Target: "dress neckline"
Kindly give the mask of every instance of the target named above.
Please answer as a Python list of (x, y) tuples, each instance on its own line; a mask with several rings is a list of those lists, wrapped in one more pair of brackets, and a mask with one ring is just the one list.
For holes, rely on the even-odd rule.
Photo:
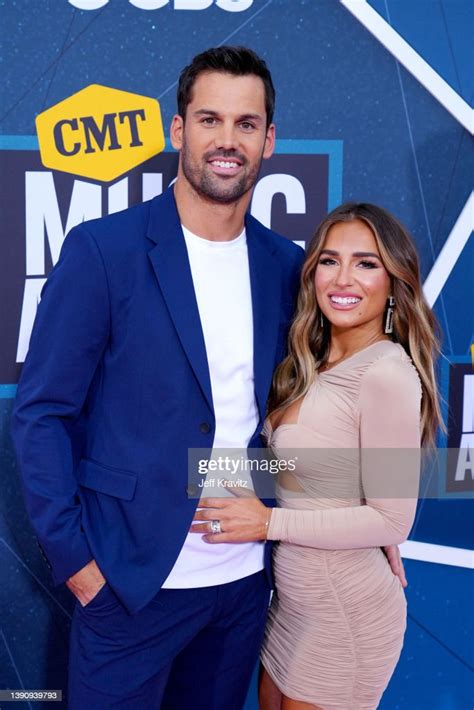
[(268, 426), (270, 435), (275, 434), (276, 431), (282, 428), (300, 426), (302, 425), (300, 421), (303, 407), (307, 398), (309, 394), (312, 390), (316, 383), (316, 378), (315, 378), (304, 395), (299, 399), (301, 399), (296, 418), (294, 422), (283, 422), (279, 424), (274, 428), (270, 420), (270, 417), (266, 417), (265, 424), (266, 426), (268, 422)]

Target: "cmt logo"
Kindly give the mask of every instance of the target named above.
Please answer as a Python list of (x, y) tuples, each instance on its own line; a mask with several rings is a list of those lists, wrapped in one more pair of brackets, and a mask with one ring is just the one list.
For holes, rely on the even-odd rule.
[(105, 182), (111, 181), (162, 151), (166, 147), (159, 103), (154, 99), (99, 85), (91, 85), (36, 116), (36, 125), (42, 162), (45, 167)]
[[(154, 10), (163, 8), (169, 4), (174, 6), (174, 10), (205, 10), (212, 6), (214, 0), (129, 0), (129, 3), (135, 7), (145, 10)], [(215, 0), (215, 5), (221, 9), (230, 12), (240, 12), (248, 9), (253, 5), (253, 0)], [(79, 9), (84, 10), (96, 10), (101, 8), (108, 4), (109, 0), (68, 0), (70, 4)]]

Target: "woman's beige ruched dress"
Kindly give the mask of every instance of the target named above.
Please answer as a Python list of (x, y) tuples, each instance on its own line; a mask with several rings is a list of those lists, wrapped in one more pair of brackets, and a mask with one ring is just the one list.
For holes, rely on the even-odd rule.
[(381, 547), (402, 542), (408, 535), (415, 514), (420, 462), (420, 413), (421, 385), (416, 371), (402, 347), (390, 341), (379, 341), (317, 376), (302, 401), (296, 422), (282, 424), (273, 431), (268, 420), (264, 431), (275, 455), (296, 470), (280, 473), (277, 488), (279, 507), (272, 511), (268, 539), (279, 541), (274, 550), (275, 593), (272, 600), (262, 653), (262, 663), (277, 686), (287, 697), (319, 706), (325, 710), (367, 710), (376, 708), (400, 655), (406, 623), (406, 601), (399, 579), (393, 575)]

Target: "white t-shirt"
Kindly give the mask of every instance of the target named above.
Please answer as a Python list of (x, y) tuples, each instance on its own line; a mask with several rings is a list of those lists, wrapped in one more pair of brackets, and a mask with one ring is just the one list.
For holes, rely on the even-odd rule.
[[(247, 245), (245, 230), (236, 238), (230, 241), (212, 241), (199, 237), (182, 227), (186, 243), (208, 360), (216, 424), (213, 452), (220, 448), (241, 448), (243, 454), (257, 426), (259, 417), (255, 399), (253, 357), (253, 317)], [(254, 573), (264, 568), (264, 542), (236, 544), (219, 543), (214, 545), (204, 542), (198, 533), (189, 533), (173, 568), (162, 587), (169, 588), (188, 588), (210, 586), (231, 582)]]

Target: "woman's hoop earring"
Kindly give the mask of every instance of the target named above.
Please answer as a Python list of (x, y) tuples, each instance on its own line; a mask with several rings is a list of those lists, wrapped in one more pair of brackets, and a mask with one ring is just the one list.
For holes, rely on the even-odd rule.
[(322, 311), (320, 311), (320, 324), (321, 328), (324, 328), (324, 317)]
[(393, 333), (393, 316), (395, 305), (395, 300), (393, 296), (389, 296), (388, 301), (388, 305), (385, 324), (385, 334), (389, 334)]

